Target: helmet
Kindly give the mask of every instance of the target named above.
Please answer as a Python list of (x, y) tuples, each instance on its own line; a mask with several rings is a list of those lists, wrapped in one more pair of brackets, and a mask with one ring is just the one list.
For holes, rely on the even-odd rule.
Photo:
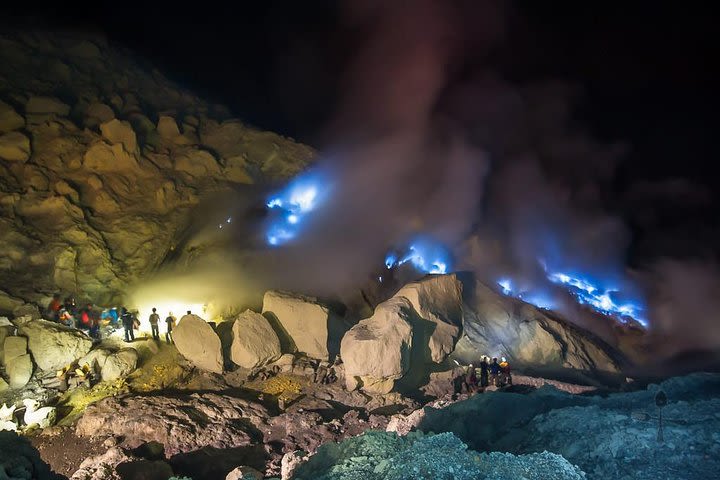
[(507, 362), (506, 358), (504, 357), (502, 357), (501, 360), (503, 362)]

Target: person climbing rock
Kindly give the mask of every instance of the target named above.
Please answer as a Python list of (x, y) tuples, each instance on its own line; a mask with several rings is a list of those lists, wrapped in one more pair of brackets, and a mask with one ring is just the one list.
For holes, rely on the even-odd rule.
[(167, 344), (168, 343), (174, 343), (172, 337), (172, 333), (174, 326), (175, 328), (176, 321), (175, 317), (174, 317), (172, 312), (169, 312), (169, 314), (165, 321), (167, 326), (166, 331), (166, 335), (165, 335)]
[(489, 376), (489, 384), (495, 386), (499, 386), (499, 377), (501, 370), (497, 357), (493, 357), (492, 362), (489, 366), (490, 375)]
[(479, 365), (480, 369), (480, 385), (483, 389), (489, 385), (489, 366), (487, 357), (483, 355), (481, 361)]
[(128, 311), (125, 307), (122, 307), (121, 312), (121, 319), (125, 333), (125, 342), (130, 342), (134, 341), (134, 334), (133, 330), (134, 324), (134, 317), (132, 313)]
[(156, 313), (156, 309), (154, 306), (152, 309), (152, 313), (149, 317), (149, 321), (151, 326), (152, 336), (154, 340), (160, 341), (159, 330), (159, 324), (160, 316)]
[(509, 363), (503, 356), (499, 365), (500, 367), (500, 383), (502, 386), (507, 385), (512, 385), (511, 369)]
[(478, 381), (475, 368), (473, 364), (469, 364), (467, 372), (465, 376), (464, 385), (467, 393), (473, 393), (477, 391), (478, 387)]

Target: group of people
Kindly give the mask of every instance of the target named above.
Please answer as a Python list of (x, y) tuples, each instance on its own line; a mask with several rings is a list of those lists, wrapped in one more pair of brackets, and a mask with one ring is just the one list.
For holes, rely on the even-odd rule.
[[(140, 323), (135, 313), (128, 310), (122, 306), (120, 318), (124, 329), (125, 337), (125, 342), (130, 342), (134, 341), (134, 330), (139, 329)], [(149, 317), (149, 321), (151, 328), (152, 336), (154, 340), (160, 341), (160, 328), (159, 330), (160, 316), (154, 306)], [(165, 338), (167, 343), (173, 343), (172, 334), (173, 330), (176, 325), (177, 320), (171, 311), (165, 320), (166, 328)], [(188, 311), (187, 314), (190, 315), (192, 311)]]
[(510, 364), (504, 356), (499, 363), (497, 357), (493, 357), (491, 362), (487, 356), (483, 356), (479, 365), (479, 379), (477, 369), (473, 364), (468, 365), (467, 372), (464, 377), (463, 386), (470, 393), (475, 392), (482, 388), (490, 386), (502, 387), (508, 385), (512, 385), (512, 378)]
[(93, 307), (93, 304), (88, 302), (85, 306), (79, 308), (73, 296), (68, 296), (61, 302), (61, 294), (55, 294), (49, 304), (48, 307), (47, 315), (50, 320), (69, 326), (87, 331), (89, 336), (94, 339), (100, 340), (100, 325), (101, 317), (97, 310)]

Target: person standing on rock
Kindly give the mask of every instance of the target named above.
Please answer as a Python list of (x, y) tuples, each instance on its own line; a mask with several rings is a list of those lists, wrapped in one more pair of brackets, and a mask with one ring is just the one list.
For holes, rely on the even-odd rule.
[(489, 369), (488, 358), (485, 356), (483, 356), (479, 365), (480, 369), (480, 385), (483, 389), (489, 385)]
[(123, 306), (121, 312), (121, 319), (123, 326), (125, 334), (125, 342), (130, 342), (134, 341), (134, 334), (133, 330), (134, 324), (134, 318), (131, 312), (130, 312)]
[(152, 309), (152, 313), (149, 317), (149, 321), (151, 326), (152, 336), (154, 340), (160, 341), (159, 330), (159, 324), (160, 316), (156, 313), (156, 309), (154, 306)]
[(498, 362), (497, 357), (493, 357), (492, 362), (489, 366), (490, 376), (489, 380), (490, 385), (499, 386), (498, 384), (499, 376), (501, 372), (501, 368)]
[(165, 320), (167, 325), (166, 334), (166, 341), (168, 344), (173, 343), (172, 334), (173, 329), (176, 323), (176, 320), (172, 312), (169, 312), (169, 316)]

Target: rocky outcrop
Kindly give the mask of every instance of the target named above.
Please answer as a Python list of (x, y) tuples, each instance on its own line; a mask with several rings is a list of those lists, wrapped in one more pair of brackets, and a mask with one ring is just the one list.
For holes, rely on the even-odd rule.
[(73, 480), (114, 480), (131, 479), (154, 480), (166, 480), (172, 477), (172, 468), (166, 463), (160, 460), (152, 461), (136, 457), (131, 453), (117, 447), (112, 447), (103, 454), (86, 458), (80, 465), (79, 469), (69, 478)]
[(429, 340), (430, 355), (433, 362), (440, 363), (452, 352), (461, 333), (462, 321), (462, 285), (453, 273), (448, 275), (430, 275), (418, 281), (406, 285), (397, 292), (395, 296), (407, 298), (421, 319), (433, 323), (428, 327), (432, 330)]
[(138, 354), (136, 350), (131, 348), (126, 348), (107, 356), (101, 368), (101, 377), (103, 381), (110, 381), (125, 377), (133, 371), (134, 371), (137, 366), (138, 360)]
[(286, 341), (287, 347), (292, 352), (298, 351), (314, 358), (328, 360), (332, 349), (331, 338), (339, 328), (339, 320), (330, 310), (327, 306), (323, 305), (315, 298), (285, 292), (273, 291), (267, 291), (263, 299), (263, 314), (271, 320), (280, 331), (279, 336)]
[(391, 392), (395, 382), (408, 372), (410, 365), (410, 351), (413, 345), (413, 332), (411, 317), (414, 313), (410, 301), (403, 297), (395, 297), (377, 306), (372, 317), (361, 321), (350, 329), (342, 339), (340, 353), (344, 363), (347, 388), (351, 391), (360, 386), (368, 392), (379, 393)]
[(182, 317), (177, 326), (173, 331), (173, 339), (178, 350), (182, 355), (196, 366), (201, 369), (216, 373), (223, 373), (223, 361), (221, 341), (218, 335), (206, 321), (197, 315), (190, 314)]
[(465, 363), (478, 363), (482, 355), (507, 357), (515, 366), (527, 366), (545, 369), (557, 369), (568, 368), (589, 371), (618, 372), (619, 368), (612, 355), (612, 349), (589, 333), (562, 320), (551, 313), (510, 297), (504, 296), (492, 290), (480, 282), (476, 282), (470, 300), (464, 305), (463, 322), (464, 336), (458, 341), (453, 357)]
[(257, 430), (269, 416), (269, 412), (259, 404), (238, 398), (211, 394), (194, 394), (171, 397), (161, 396), (137, 396), (108, 398), (88, 407), (76, 426), (76, 433), (83, 437), (102, 436), (119, 436), (125, 438), (124, 446), (131, 448), (153, 441), (163, 444), (167, 457), (183, 452), (192, 452), (204, 447), (231, 448), (250, 445), (258, 434)]
[(87, 354), (92, 346), (92, 340), (86, 335), (78, 330), (55, 323), (43, 320), (33, 320), (19, 326), (18, 333), (28, 338), (28, 348), (35, 362), (40, 369), (46, 371), (59, 370), (64, 367)]
[(265, 317), (253, 311), (248, 310), (240, 314), (234, 321), (231, 330), (232, 339), (230, 349), (230, 359), (239, 366), (250, 369), (278, 360), (281, 354), (280, 343), (277, 335)]
[(128, 286), (156, 268), (178, 246), (192, 221), (192, 210), (207, 198), (255, 182), (283, 181), (303, 170), (315, 156), (312, 149), (272, 133), (260, 131), (230, 118), (226, 108), (209, 104), (167, 80), (159, 72), (142, 69), (127, 52), (114, 49), (101, 38), (18, 32), (11, 36), (0, 35), (0, 245), (0, 311), (10, 313), (15, 305), (32, 300), (44, 306), (55, 291), (81, 292), (98, 305), (118, 301)]

